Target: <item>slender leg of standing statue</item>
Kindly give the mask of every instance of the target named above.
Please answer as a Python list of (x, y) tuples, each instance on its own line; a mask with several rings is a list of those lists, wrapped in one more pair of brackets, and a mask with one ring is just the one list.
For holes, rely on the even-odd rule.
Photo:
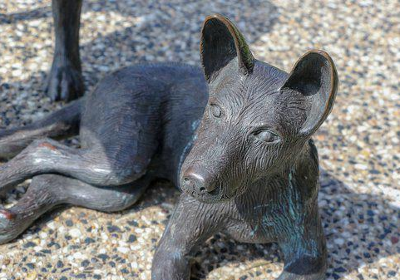
[(53, 0), (52, 5), (55, 33), (55, 49), (52, 67), (49, 74), (46, 91), (48, 96), (54, 101), (64, 100), (69, 101), (82, 96), (84, 92), (84, 87), (81, 72), (81, 64), (79, 52), (79, 37), (80, 19), (82, 0)]

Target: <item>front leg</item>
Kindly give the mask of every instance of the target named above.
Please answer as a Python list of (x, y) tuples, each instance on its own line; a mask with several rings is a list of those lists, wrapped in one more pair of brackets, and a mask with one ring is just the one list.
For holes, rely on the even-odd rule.
[(81, 64), (79, 52), (79, 37), (80, 17), (82, 0), (52, 0), (52, 6), (55, 29), (55, 51), (52, 66), (49, 75), (46, 91), (48, 96), (54, 101), (62, 100), (69, 101), (77, 98), (83, 95), (84, 91), (84, 87), (81, 72)]
[(284, 270), (278, 279), (279, 280), (324, 280), (327, 267), (326, 259), (327, 257), (325, 237), (323, 231), (320, 218), (315, 209), (314, 212), (314, 218), (310, 218), (308, 223), (305, 224), (296, 228), (291, 236), (284, 241), (279, 243), (284, 255), (284, 262), (285, 260)]
[(152, 267), (152, 280), (188, 280), (190, 276), (189, 255), (194, 248), (205, 241), (224, 226), (225, 222), (225, 217), (224, 210), (221, 204), (206, 204), (198, 201), (186, 194), (182, 194), (178, 203), (163, 235), (160, 241), (153, 260)]

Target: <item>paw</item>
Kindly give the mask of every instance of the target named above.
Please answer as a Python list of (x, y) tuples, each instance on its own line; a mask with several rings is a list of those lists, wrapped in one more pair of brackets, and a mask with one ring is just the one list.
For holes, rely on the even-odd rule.
[(16, 238), (21, 232), (18, 227), (18, 226), (15, 225), (16, 215), (10, 211), (5, 209), (1, 209), (0, 212), (0, 244), (3, 244), (8, 242)]
[(173, 280), (190, 280), (190, 267), (184, 255), (173, 249), (169, 248), (170, 249), (165, 251), (161, 250), (156, 251), (153, 259), (151, 277), (152, 280), (166, 280), (164, 279)]
[(82, 76), (80, 71), (75, 69), (71, 64), (67, 63), (61, 63), (57, 61), (54, 61), (48, 78), (46, 89), (46, 94), (50, 97), (52, 101), (70, 101), (76, 99), (80, 97), (84, 94), (84, 88)]

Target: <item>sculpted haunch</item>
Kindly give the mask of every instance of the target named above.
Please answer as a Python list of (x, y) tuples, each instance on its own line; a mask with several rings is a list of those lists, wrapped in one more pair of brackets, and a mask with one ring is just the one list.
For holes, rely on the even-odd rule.
[[(277, 242), (282, 250), (285, 264), (280, 279), (324, 280), (326, 267), (326, 245), (317, 205), (318, 188), (318, 155), (311, 137), (327, 117), (333, 106), (338, 82), (335, 67), (329, 55), (322, 51), (310, 51), (298, 60), (290, 74), (254, 59), (242, 35), (230, 21), (221, 15), (213, 15), (205, 20), (201, 36), (201, 58), (205, 76), (199, 68), (178, 64), (142, 64), (122, 69), (105, 78), (92, 93), (42, 120), (25, 127), (0, 132), (0, 156), (4, 158), (14, 157), (0, 168), (0, 193), (6, 192), (25, 179), (35, 176), (27, 192), (17, 205), (7, 210), (0, 210), (0, 242), (4, 243), (16, 237), (39, 216), (56, 205), (67, 203), (105, 211), (119, 211), (134, 204), (155, 177), (165, 178), (180, 186), (183, 192), (155, 253), (152, 270), (152, 280), (188, 280), (190, 275), (189, 257), (194, 248), (219, 231), (224, 231), (239, 241), (256, 243)], [(60, 138), (79, 133), (81, 144), (80, 150), (68, 147), (48, 138)]]

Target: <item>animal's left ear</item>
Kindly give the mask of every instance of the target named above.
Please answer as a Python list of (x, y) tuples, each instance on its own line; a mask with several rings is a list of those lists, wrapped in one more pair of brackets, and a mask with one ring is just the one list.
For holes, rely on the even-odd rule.
[(208, 82), (212, 81), (227, 64), (234, 59), (237, 59), (237, 70), (244, 75), (252, 72), (254, 64), (254, 58), (243, 36), (232, 22), (227, 18), (219, 14), (214, 14), (216, 15), (209, 16), (205, 19), (201, 33), (201, 39), (200, 50), (201, 60), (206, 78)]
[(305, 97), (306, 107), (306, 119), (300, 130), (300, 135), (309, 136), (313, 134), (327, 118), (333, 107), (334, 102), (338, 87), (338, 77), (336, 69), (332, 59), (326, 52), (318, 50), (313, 50), (308, 52), (298, 60), (285, 83), (281, 88), (281, 91), (292, 90), (300, 93)]

